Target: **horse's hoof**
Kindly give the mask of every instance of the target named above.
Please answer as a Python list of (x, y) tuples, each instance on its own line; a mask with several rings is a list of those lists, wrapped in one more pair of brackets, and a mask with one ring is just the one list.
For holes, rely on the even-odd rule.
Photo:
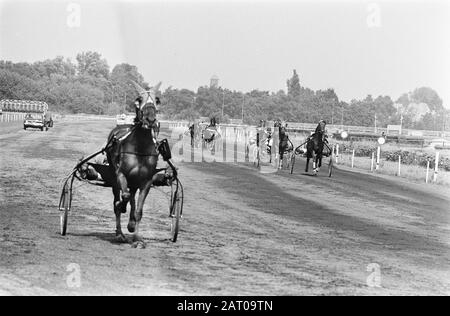
[(122, 234), (117, 234), (115, 238), (116, 242), (121, 243), (128, 243), (128, 241), (124, 235)]
[(141, 236), (135, 236), (137, 235), (133, 236), (133, 240), (132, 247), (135, 248), (140, 249), (144, 249), (146, 248), (146, 244), (142, 238)]
[(136, 223), (134, 222), (132, 222), (130, 221), (127, 227), (127, 228), (130, 233), (134, 233), (135, 231), (135, 227)]
[(146, 243), (142, 241), (137, 241), (132, 244), (132, 248), (139, 249), (145, 249), (146, 247)]

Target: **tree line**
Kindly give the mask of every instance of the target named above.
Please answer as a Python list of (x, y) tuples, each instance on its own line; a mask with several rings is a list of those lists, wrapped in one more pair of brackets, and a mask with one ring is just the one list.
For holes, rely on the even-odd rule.
[[(401, 125), (406, 128), (437, 130), (449, 130), (449, 110), (444, 109), (441, 98), (432, 88), (422, 87), (403, 94), (394, 102), (390, 96), (382, 95), (375, 97), (369, 95), (361, 100), (341, 101), (333, 88), (314, 91), (302, 85), (297, 71), (293, 70), (291, 77), (286, 80), (287, 92), (281, 90), (277, 92), (255, 90), (244, 92), (219, 87), (201, 86), (196, 90), (168, 88), (160, 93), (161, 103), (161, 114), (166, 118), (192, 121), (201, 117), (216, 117), (219, 122), (227, 122), (231, 119), (241, 119), (248, 124), (256, 124), (261, 120), (272, 120), (279, 119), (292, 122), (307, 122), (314, 123), (322, 119), (332, 124), (384, 127), (389, 124)], [(48, 102), (51, 111), (63, 113), (119, 114), (127, 111), (133, 111), (133, 103), (138, 94), (130, 81), (134, 81), (145, 88), (150, 88), (136, 66), (125, 63), (116, 65), (111, 70), (106, 60), (98, 52), (82, 52), (77, 55), (75, 62), (61, 56), (51, 59), (32, 63), (4, 61), (0, 61), (0, 99), (24, 99)], [(419, 115), (413, 105), (426, 104), (427, 111)]]

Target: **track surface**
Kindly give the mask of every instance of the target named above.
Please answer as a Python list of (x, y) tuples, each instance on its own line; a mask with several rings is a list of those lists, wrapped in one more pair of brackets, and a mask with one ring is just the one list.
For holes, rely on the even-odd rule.
[[(178, 243), (174, 244), (167, 240), (168, 234), (167, 201), (162, 191), (151, 191), (144, 211), (143, 232), (148, 245), (144, 250), (134, 249), (128, 244), (117, 244), (114, 240), (114, 220), (111, 189), (83, 185), (76, 188), (68, 236), (59, 236), (59, 215), (57, 207), (62, 179), (82, 156), (94, 152), (103, 146), (113, 122), (61, 122), (48, 132), (32, 131), (0, 127), (0, 295), (18, 294), (57, 295), (107, 294), (190, 295), (273, 295), (346, 294), (378, 295), (450, 294), (450, 245), (449, 190), (443, 187), (411, 184), (394, 179), (335, 169), (332, 179), (325, 176), (325, 169), (317, 178), (302, 174), (305, 162), (297, 163), (294, 176), (283, 170), (274, 174), (260, 174), (249, 164), (197, 163), (179, 163), (181, 178), (185, 186), (185, 213)], [(80, 268), (80, 286), (72, 286), (73, 264)], [(123, 227), (127, 225), (127, 217), (123, 216)]]

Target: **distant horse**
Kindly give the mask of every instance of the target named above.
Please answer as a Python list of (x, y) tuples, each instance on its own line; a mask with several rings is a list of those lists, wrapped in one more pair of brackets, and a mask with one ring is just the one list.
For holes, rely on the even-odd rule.
[(284, 155), (286, 153), (293, 149), (293, 145), (288, 136), (287, 131), (285, 127), (280, 126), (279, 129), (279, 169), (283, 168), (282, 167)]
[(307, 158), (305, 172), (308, 172), (309, 164), (310, 159), (313, 159), (313, 171), (315, 176), (318, 173), (322, 164), (322, 159), (323, 155), (324, 145), (326, 141), (326, 135), (325, 131), (326, 121), (321, 120), (316, 128), (314, 134), (309, 137), (306, 146), (307, 151), (306, 154)]
[(221, 137), (220, 131), (216, 125), (216, 123), (215, 119), (211, 119), (211, 124), (206, 127), (202, 132), (202, 139), (205, 146), (210, 150), (212, 154), (215, 152), (216, 145), (216, 141), (218, 141)]
[[(159, 131), (159, 126), (156, 116), (157, 109), (154, 103), (155, 98), (154, 93), (156, 88), (153, 88), (149, 91), (139, 88), (141, 99), (138, 98), (136, 122), (134, 126), (118, 126), (112, 130), (107, 141), (113, 145), (106, 150), (107, 159), (109, 164), (111, 173), (115, 176), (115, 181), (113, 181), (114, 209), (116, 217), (116, 237), (118, 241), (123, 242), (127, 241), (122, 232), (121, 225), (121, 214), (126, 212), (128, 202), (130, 202), (131, 208), (128, 229), (129, 233), (134, 233), (133, 238), (133, 247), (145, 248), (145, 243), (139, 233), (139, 227), (142, 217), (144, 204), (153, 182), (153, 178), (157, 172), (157, 167), (158, 155), (156, 146), (156, 137)], [(139, 195), (136, 206), (135, 196), (139, 189)]]

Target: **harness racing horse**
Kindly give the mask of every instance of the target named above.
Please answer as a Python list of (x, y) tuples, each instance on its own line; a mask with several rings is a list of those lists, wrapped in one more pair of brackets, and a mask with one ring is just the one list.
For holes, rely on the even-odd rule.
[(315, 176), (318, 173), (322, 164), (322, 159), (323, 155), (324, 145), (326, 141), (326, 135), (325, 131), (326, 121), (321, 120), (316, 128), (315, 132), (308, 138), (306, 146), (307, 151), (306, 154), (307, 159), (306, 164), (305, 172), (308, 172), (309, 164), (310, 159), (313, 159), (313, 172)]
[(293, 145), (289, 138), (285, 127), (280, 127), (279, 130), (279, 169), (282, 169), (283, 163), (284, 154), (289, 152), (293, 150)]
[[(147, 91), (135, 84), (140, 92), (140, 98), (138, 98), (136, 123), (132, 126), (118, 126), (111, 131), (108, 138), (108, 143), (111, 142), (112, 146), (106, 149), (107, 159), (112, 173), (115, 177), (112, 188), (114, 196), (114, 210), (116, 217), (116, 239), (120, 242), (127, 242), (121, 227), (121, 214), (126, 212), (128, 201), (131, 207), (128, 227), (128, 231), (133, 234), (133, 247), (140, 248), (145, 248), (145, 243), (139, 232), (139, 227), (142, 217), (144, 204), (153, 182), (153, 178), (158, 171), (157, 166), (158, 157), (156, 139), (159, 129), (159, 125), (156, 116), (155, 93), (158, 89), (160, 85)], [(135, 198), (139, 189), (139, 195), (137, 201), (137, 206)]]
[(206, 127), (202, 132), (202, 136), (203, 142), (208, 149), (209, 149), (212, 154), (215, 152), (216, 140), (218, 140), (221, 136), (219, 131), (214, 120), (214, 124), (211, 124)]

